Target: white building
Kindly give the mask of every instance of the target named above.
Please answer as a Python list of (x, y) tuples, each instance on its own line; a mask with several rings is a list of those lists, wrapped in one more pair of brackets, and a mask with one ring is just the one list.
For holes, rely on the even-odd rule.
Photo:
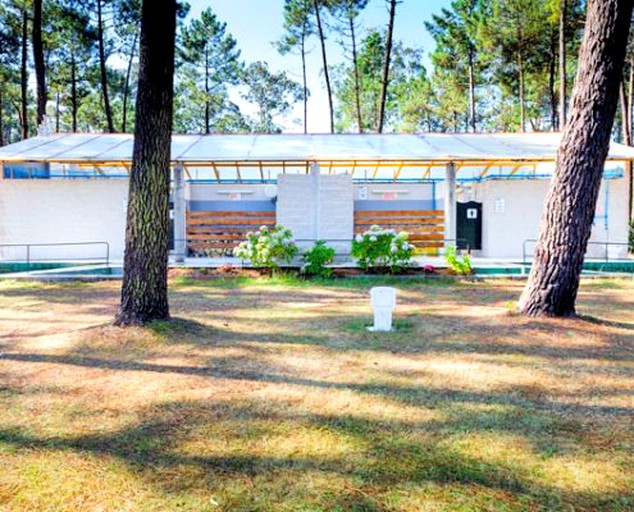
[[(299, 242), (307, 245), (320, 238), (345, 251), (355, 233), (364, 229), (370, 223), (385, 224), (413, 233), (414, 244), (431, 251), (444, 245), (465, 244), (482, 257), (521, 259), (524, 253), (531, 254), (539, 229), (542, 207), (561, 134), (536, 133), (532, 134), (308, 135), (174, 135), (172, 144), (174, 253), (177, 259), (209, 253), (238, 243), (245, 230), (276, 222), (290, 228)], [(28, 244), (31, 259), (54, 259), (99, 258), (107, 249), (112, 262), (123, 258), (129, 171), (133, 144), (132, 135), (57, 134), (46, 137), (36, 137), (0, 149), (0, 260), (23, 258)], [(627, 255), (628, 221), (628, 180), (624, 173), (625, 162), (634, 160), (634, 148), (612, 144), (607, 161), (588, 255), (622, 257)]]

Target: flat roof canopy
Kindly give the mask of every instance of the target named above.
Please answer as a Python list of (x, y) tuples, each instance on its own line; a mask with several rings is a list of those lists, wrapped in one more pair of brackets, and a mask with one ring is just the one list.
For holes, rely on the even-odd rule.
[[(426, 168), (426, 177), (430, 177), (430, 169), (452, 162), (459, 168), (479, 168), (477, 175), (484, 176), (492, 166), (509, 166), (515, 169), (522, 166), (534, 166), (543, 162), (554, 162), (561, 137), (561, 133), (540, 132), (536, 133), (448, 134), (284, 134), (174, 135), (172, 139), (171, 160), (186, 167), (210, 167), (214, 169), (225, 167), (270, 167), (297, 168), (307, 170), (312, 162), (330, 170), (346, 168), (347, 173), (361, 167), (370, 168), (391, 167), (396, 169), (411, 168)], [(66, 134), (60, 133), (47, 136), (39, 136), (0, 148), (0, 162), (42, 162), (83, 166), (129, 168), (132, 160), (133, 134)], [(607, 161), (623, 161), (634, 160), (634, 148), (612, 142)], [(393, 171), (392, 176), (397, 179), (401, 171)]]

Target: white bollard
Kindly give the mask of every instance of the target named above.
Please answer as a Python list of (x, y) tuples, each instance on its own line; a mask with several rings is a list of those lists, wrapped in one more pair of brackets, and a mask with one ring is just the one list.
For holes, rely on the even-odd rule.
[(368, 329), (372, 331), (392, 331), (392, 314), (396, 304), (396, 289), (391, 287), (375, 287), (370, 290), (371, 302), (374, 314), (374, 326)]

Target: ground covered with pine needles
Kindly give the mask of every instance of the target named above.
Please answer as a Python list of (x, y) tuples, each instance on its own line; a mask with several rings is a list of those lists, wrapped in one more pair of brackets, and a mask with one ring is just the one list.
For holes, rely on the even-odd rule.
[[(508, 281), (474, 282), (344, 279), (328, 282), (306, 282), (291, 278), (253, 279), (194, 279), (182, 275), (171, 281), (172, 322), (155, 323), (146, 328), (119, 329), (111, 326), (119, 298), (119, 282), (45, 284), (0, 280), (0, 511), (522, 511), (543, 510), (632, 511), (634, 503), (634, 280), (584, 281), (579, 298), (580, 320), (528, 319), (512, 313), (523, 283)], [(394, 333), (370, 333), (369, 287), (388, 282), (400, 290)]]

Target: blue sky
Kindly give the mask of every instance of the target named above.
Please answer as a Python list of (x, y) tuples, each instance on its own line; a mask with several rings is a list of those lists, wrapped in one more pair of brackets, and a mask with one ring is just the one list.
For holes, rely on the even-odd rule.
[[(222, 21), (226, 22), (228, 30), (237, 40), (244, 60), (248, 63), (260, 60), (267, 62), (274, 71), (285, 70), (294, 80), (301, 81), (301, 65), (299, 57), (292, 55), (280, 56), (271, 43), (283, 36), (283, 0), (189, 0), (192, 8), (189, 15), (196, 15), (209, 6)], [(451, 0), (404, 0), (397, 7), (395, 30), (395, 38), (403, 41), (407, 46), (423, 48), (426, 53), (433, 50), (433, 41), (424, 26), (424, 22), (431, 19), (432, 14), (438, 13), (442, 8), (450, 6)], [(327, 112), (328, 106), (324, 82), (321, 72), (321, 59), (317, 40), (315, 38), (308, 47), (313, 49), (308, 58), (308, 83), (311, 94), (309, 101), (308, 124), (309, 132), (321, 133), (330, 131)], [(385, 27), (388, 21), (387, 0), (371, 0), (361, 19), (362, 31), (377, 27)], [(328, 44), (329, 61), (333, 63), (342, 61), (341, 49), (336, 45), (334, 34)], [(287, 131), (301, 131), (301, 124), (295, 124), (289, 119), (285, 124)], [(292, 118), (302, 118), (301, 105), (298, 105)], [(234, 93), (233, 99), (238, 100), (238, 93)]]

